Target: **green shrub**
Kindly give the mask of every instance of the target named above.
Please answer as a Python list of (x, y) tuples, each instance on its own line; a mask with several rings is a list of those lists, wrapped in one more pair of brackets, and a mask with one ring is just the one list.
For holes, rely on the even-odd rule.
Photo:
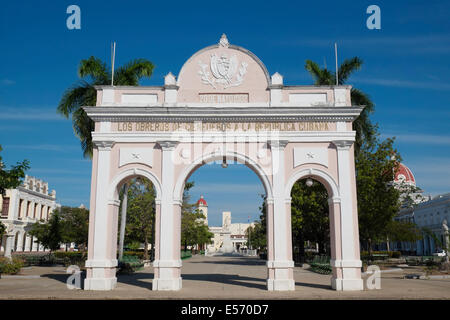
[(41, 254), (43, 253), (28, 254), (14, 255), (24, 261), (25, 266), (49, 266), (57, 264), (66, 266), (73, 265), (78, 265), (83, 268), (85, 262), (87, 258), (87, 252), (65, 252), (55, 251), (57, 252)]
[[(401, 252), (399, 251), (372, 251), (372, 255), (388, 255), (388, 258), (400, 258), (401, 256)], [(361, 258), (364, 259), (368, 259), (370, 258), (368, 252), (363, 250), (362, 252), (361, 250)]]
[(1, 273), (8, 274), (17, 274), (21, 269), (24, 265), (24, 261), (21, 259), (17, 257), (12, 257), (12, 259), (11, 260), (7, 258), (2, 257), (1, 259), (0, 257), (0, 275)]
[(135, 250), (131, 251), (126, 251), (122, 254), (125, 256), (134, 256), (138, 258), (139, 259), (143, 260), (144, 258), (144, 252), (142, 251), (138, 251)]
[(192, 253), (189, 251), (181, 251), (181, 259), (186, 259), (192, 257)]

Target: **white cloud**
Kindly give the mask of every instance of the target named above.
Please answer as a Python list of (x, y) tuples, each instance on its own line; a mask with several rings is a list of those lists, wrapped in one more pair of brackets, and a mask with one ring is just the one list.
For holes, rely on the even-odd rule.
[(361, 83), (377, 85), (382, 86), (392, 87), (415, 88), (423, 89), (442, 90), (450, 90), (450, 83), (441, 83), (443, 82), (436, 83), (419, 81), (415, 81), (394, 79), (366, 78), (362, 78), (354, 77), (352, 80), (353, 83)]
[(403, 133), (398, 134), (392, 133), (385, 133), (381, 134), (381, 138), (386, 138), (396, 136), (396, 142), (407, 143), (419, 144), (432, 145), (450, 145), (450, 136), (441, 135), (421, 134), (415, 133), (411, 134)]
[(436, 195), (450, 192), (450, 157), (426, 157), (426, 156), (419, 159), (413, 159), (405, 163), (412, 171), (416, 180), (417, 186), (424, 190), (424, 194), (429, 194)]
[(4, 78), (6, 79), (2, 79), (0, 82), (3, 85), (14, 85), (16, 82), (14, 80), (8, 79)]
[(424, 53), (444, 53), (450, 51), (450, 46), (447, 44), (450, 43), (450, 34), (435, 34), (433, 35), (398, 36), (370, 37), (354, 37), (332, 38), (328, 39), (324, 38), (307, 38), (289, 39), (289, 41), (283, 41), (279, 44), (291, 46), (314, 47), (332, 47), (336, 41), (339, 46), (349, 47), (352, 46), (362, 48), (373, 48), (375, 47), (379, 50), (387, 49), (393, 54), (392, 48), (396, 47), (401, 50), (393, 52), (404, 54), (407, 50), (408, 54), (415, 53), (421, 54)]
[(4, 148), (20, 149), (29, 150), (53, 151), (59, 151), (57, 152), (68, 151), (79, 150), (78, 146), (65, 145), (45, 144), (37, 144), (35, 145), (5, 145)]
[(45, 107), (47, 108), (38, 107), (32, 108), (10, 107), (0, 106), (0, 120), (30, 120), (51, 121), (55, 121), (68, 120), (61, 115), (56, 113), (56, 108), (51, 108)]
[(237, 194), (246, 193), (252, 193), (256, 194), (265, 193), (264, 187), (263, 187), (262, 183), (248, 184), (221, 183), (203, 183), (194, 187), (196, 193), (200, 192), (201, 193), (218, 193), (222, 194), (226, 193), (228, 194), (233, 193), (231, 194), (239, 193)]

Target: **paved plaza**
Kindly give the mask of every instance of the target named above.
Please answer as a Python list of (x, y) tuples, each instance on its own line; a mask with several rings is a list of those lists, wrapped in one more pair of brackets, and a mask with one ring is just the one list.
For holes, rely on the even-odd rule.
[(330, 286), (330, 276), (314, 273), (299, 267), (295, 267), (294, 274), (296, 290), (292, 292), (275, 292), (266, 290), (266, 272), (265, 262), (257, 258), (234, 256), (217, 256), (213, 257), (196, 256), (183, 261), (182, 269), (183, 287), (180, 291), (173, 292), (167, 291), (152, 291), (153, 268), (146, 268), (132, 275), (119, 275), (117, 288), (112, 291), (97, 291), (69, 290), (66, 286), (67, 275), (64, 267), (36, 267), (24, 268), (21, 273), (21, 277), (3, 277), (0, 281), (0, 299), (259, 299), (413, 299), (450, 299), (450, 279), (421, 280), (417, 279), (403, 279), (405, 272), (382, 273), (381, 290), (368, 290), (353, 292), (333, 291)]

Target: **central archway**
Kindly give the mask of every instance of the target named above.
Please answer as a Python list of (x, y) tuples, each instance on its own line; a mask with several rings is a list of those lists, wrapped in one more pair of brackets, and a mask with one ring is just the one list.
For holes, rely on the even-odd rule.
[(193, 161), (190, 165), (186, 167), (180, 175), (176, 183), (174, 191), (174, 201), (181, 201), (184, 188), (184, 186), (187, 180), (197, 169), (205, 164), (216, 161), (223, 161), (224, 156), (226, 160), (236, 161), (246, 166), (252, 170), (260, 179), (265, 189), (266, 195), (269, 200), (273, 199), (273, 194), (271, 184), (269, 178), (267, 174), (264, 170), (258, 163), (242, 153), (234, 152), (216, 152), (207, 154), (200, 157)]

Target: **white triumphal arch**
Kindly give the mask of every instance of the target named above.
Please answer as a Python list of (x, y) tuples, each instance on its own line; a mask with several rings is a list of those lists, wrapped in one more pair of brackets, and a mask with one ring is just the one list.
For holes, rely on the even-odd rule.
[(163, 86), (128, 87), (124, 86), (97, 86), (97, 106), (84, 107), (89, 117), (95, 121), (95, 130), (92, 134), (95, 147), (93, 159), (90, 207), (89, 242), (85, 290), (112, 290), (116, 285), (118, 213), (119, 204), (118, 189), (128, 180), (137, 176), (147, 177), (156, 189), (155, 250), (153, 290), (179, 290), (182, 286), (180, 247), (182, 193), (186, 181), (197, 168), (208, 162), (236, 161), (245, 164), (260, 177), (266, 192), (268, 257), (267, 290), (294, 290), (291, 232), (291, 188), (298, 179), (310, 177), (324, 184), (329, 194), (330, 216), (331, 261), (333, 272), (331, 286), (337, 290), (363, 290), (359, 245), (353, 141), (356, 137), (351, 125), (363, 108), (351, 105), (350, 86), (300, 86), (284, 85), (282, 76), (277, 73), (270, 76), (265, 66), (253, 53), (241, 47), (230, 44), (224, 34), (219, 43), (200, 50), (187, 60), (176, 77), (170, 73), (165, 77)]

